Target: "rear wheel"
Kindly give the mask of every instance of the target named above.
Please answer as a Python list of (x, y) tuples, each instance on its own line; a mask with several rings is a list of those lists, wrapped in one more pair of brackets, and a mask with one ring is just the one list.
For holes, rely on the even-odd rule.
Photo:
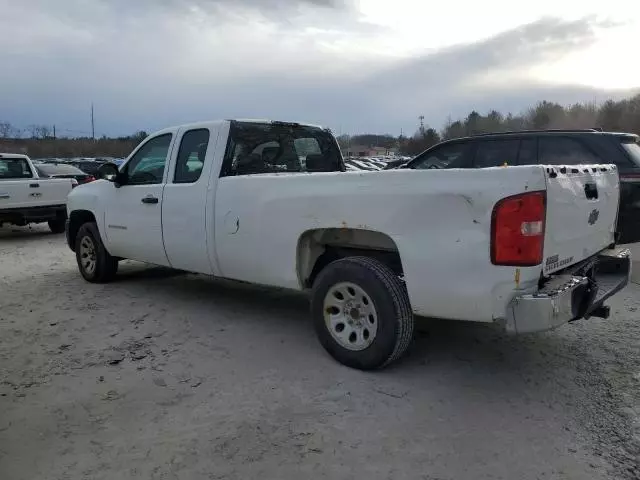
[(94, 283), (103, 283), (111, 281), (116, 275), (118, 267), (118, 260), (109, 254), (101, 240), (96, 223), (85, 223), (79, 229), (76, 237), (75, 250), (78, 267), (81, 274), (85, 280)]
[(401, 357), (407, 349), (413, 337), (414, 321), (409, 299), (404, 284), (390, 268), (377, 260), (366, 257), (349, 257), (332, 262), (322, 270), (314, 283), (311, 306), (314, 325), (319, 339), (324, 348), (339, 362), (350, 367), (365, 370), (383, 367)]
[(48, 221), (48, 225), (52, 233), (56, 234), (63, 233), (64, 233), (65, 229), (65, 219), (63, 218), (55, 218), (57, 219)]

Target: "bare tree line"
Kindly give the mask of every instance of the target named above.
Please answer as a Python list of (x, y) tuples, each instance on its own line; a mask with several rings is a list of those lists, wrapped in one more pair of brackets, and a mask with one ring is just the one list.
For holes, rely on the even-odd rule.
[(342, 148), (346, 148), (351, 144), (397, 148), (402, 154), (415, 155), (443, 140), (483, 133), (526, 130), (531, 129), (567, 129), (601, 128), (606, 131), (619, 131), (640, 134), (640, 93), (630, 98), (619, 101), (609, 100), (598, 106), (594, 103), (582, 103), (566, 106), (552, 102), (542, 101), (520, 114), (502, 113), (494, 109), (483, 115), (476, 111), (471, 111), (466, 117), (455, 120), (449, 119), (440, 131), (421, 124), (411, 137), (367, 134), (351, 136), (342, 135), (338, 138)]
[(147, 132), (139, 131), (132, 135), (113, 138), (103, 137), (96, 139), (88, 137), (55, 137), (54, 129), (45, 125), (30, 125), (22, 129), (15, 127), (10, 122), (0, 122), (0, 151), (23, 153), (35, 158), (51, 157), (56, 158), (81, 157), (126, 157), (139, 142), (147, 136)]
[[(481, 133), (553, 128), (601, 128), (607, 131), (621, 131), (640, 134), (640, 93), (630, 98), (619, 101), (609, 100), (600, 105), (593, 103), (581, 103), (565, 106), (553, 102), (543, 101), (519, 114), (504, 114), (494, 109), (483, 115), (474, 110), (462, 119), (450, 120), (439, 130), (421, 124), (411, 137), (372, 134), (342, 135), (337, 139), (344, 150), (352, 145), (378, 146), (398, 150), (401, 154), (414, 155), (443, 140), (462, 137)], [(8, 122), (0, 122), (0, 150), (24, 152), (35, 158), (42, 157), (64, 157), (101, 156), (124, 157), (147, 135), (143, 130), (129, 136), (113, 138), (102, 137), (98, 139), (83, 137), (72, 138), (66, 137), (56, 138), (50, 126), (33, 124), (21, 129)]]

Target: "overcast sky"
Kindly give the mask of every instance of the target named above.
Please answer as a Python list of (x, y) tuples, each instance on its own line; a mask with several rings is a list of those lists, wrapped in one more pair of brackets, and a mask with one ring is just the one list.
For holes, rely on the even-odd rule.
[(91, 101), (95, 104), (97, 134), (127, 134), (140, 129), (151, 130), (195, 120), (242, 117), (305, 121), (326, 125), (338, 133), (414, 133), (421, 114), (429, 125), (440, 128), (450, 114), (454, 118), (474, 109), (484, 112), (491, 108), (519, 112), (541, 98), (564, 103), (619, 98), (640, 87), (640, 62), (636, 51), (640, 42), (640, 10), (636, 0), (536, 0), (526, 7), (520, 2), (499, 0), (182, 0), (0, 0), (0, 119), (22, 127), (35, 123), (56, 124), (59, 133), (76, 134), (90, 132), (89, 113)]

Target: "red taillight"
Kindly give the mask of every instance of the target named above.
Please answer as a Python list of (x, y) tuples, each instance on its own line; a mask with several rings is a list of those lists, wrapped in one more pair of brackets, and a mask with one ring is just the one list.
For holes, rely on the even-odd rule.
[(491, 258), (493, 265), (514, 266), (535, 266), (542, 262), (543, 252), (546, 208), (545, 203), (546, 198), (545, 191), (521, 194), (500, 200), (493, 209), (492, 218)]
[(96, 178), (95, 177), (90, 175), (91, 176), (89, 176), (85, 179), (85, 183), (88, 183), (96, 180)]

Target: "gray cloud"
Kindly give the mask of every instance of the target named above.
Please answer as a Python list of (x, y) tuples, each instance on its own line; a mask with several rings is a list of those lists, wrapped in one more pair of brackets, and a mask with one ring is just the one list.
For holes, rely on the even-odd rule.
[(556, 59), (560, 56), (587, 47), (595, 41), (595, 27), (609, 26), (591, 18), (567, 22), (552, 18), (544, 18), (532, 23), (497, 35), (484, 41), (446, 48), (420, 58), (408, 60), (393, 67), (375, 78), (380, 82), (387, 83), (394, 77), (397, 86), (413, 88), (426, 81), (432, 86), (447, 86), (467, 84), (471, 78), (497, 70), (501, 71), (517, 69), (538, 64), (542, 61)]
[[(566, 103), (620, 95), (627, 92), (604, 92), (589, 88), (509, 80), (521, 70), (592, 44), (595, 29), (612, 27), (590, 18), (569, 22), (546, 18), (473, 44), (455, 46), (408, 60), (392, 60), (387, 57), (359, 58), (325, 49), (321, 43), (337, 37), (345, 42), (362, 42), (380, 33), (358, 22), (352, 1), (335, 2), (319, 0), (204, 0), (185, 2), (166, 0), (140, 13), (118, 10), (125, 0), (96, 0), (93, 9), (65, 9), (50, 13), (51, 3), (39, 0), (40, 10), (32, 19), (31, 34), (12, 26), (11, 12), (24, 13), (26, 3), (37, 0), (24, 0), (19, 10), (3, 9), (0, 1), (0, 11), (9, 12), (9, 20), (0, 23), (5, 39), (20, 39), (0, 52), (3, 74), (0, 78), (0, 119), (20, 124), (57, 123), (59, 131), (88, 132), (89, 104), (95, 101), (98, 132), (119, 135), (139, 129), (151, 130), (172, 124), (212, 118), (265, 117), (307, 121), (328, 125), (338, 131), (412, 132), (421, 113), (431, 125), (440, 126), (449, 115), (460, 116), (472, 109), (483, 111), (493, 108), (518, 111), (543, 98)], [(300, 17), (289, 23), (215, 15), (213, 9), (232, 4), (235, 12), (256, 11), (264, 20), (265, 4), (279, 9), (296, 4)], [(307, 35), (305, 29), (309, 24), (332, 31), (319, 37)], [(185, 5), (198, 6), (206, 13), (184, 9), (185, 15), (177, 15)], [(138, 5), (150, 4), (152, 0), (141, 0)], [(317, 9), (317, 3), (331, 6)]]

